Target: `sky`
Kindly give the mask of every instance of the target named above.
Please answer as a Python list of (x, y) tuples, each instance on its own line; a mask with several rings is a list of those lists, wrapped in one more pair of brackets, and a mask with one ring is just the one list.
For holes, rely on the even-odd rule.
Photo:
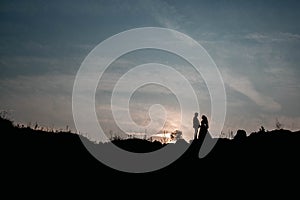
[[(300, 3), (296, 1), (232, 1), (217, 0), (203, 1), (164, 1), (160, 0), (146, 1), (0, 1), (0, 110), (8, 111), (15, 122), (28, 123), (38, 122), (41, 126), (60, 128), (68, 126), (75, 130), (72, 112), (72, 91), (76, 74), (86, 56), (101, 42), (114, 35), (130, 29), (144, 27), (159, 27), (172, 29), (186, 34), (202, 45), (217, 65), (223, 79), (226, 91), (226, 116), (223, 133), (244, 129), (248, 133), (258, 130), (262, 125), (268, 130), (275, 129), (276, 119), (287, 129), (300, 130), (300, 69), (299, 65), (300, 61)], [(112, 90), (118, 79), (132, 67), (146, 63), (156, 62), (172, 66), (185, 75), (192, 85), (199, 101), (200, 111), (190, 108), (190, 118), (186, 116), (181, 128), (185, 138), (192, 138), (192, 118), (195, 111), (205, 114), (210, 120), (210, 96), (202, 76), (194, 73), (189, 63), (170, 53), (149, 49), (132, 52), (122, 56), (112, 63), (99, 83), (96, 95), (96, 106), (99, 122), (105, 131), (110, 133), (120, 131), (113, 119), (109, 104)], [(139, 88), (130, 99), (131, 118), (142, 128), (133, 131), (144, 132), (143, 126), (149, 123), (150, 117), (148, 112), (152, 105), (157, 104), (163, 105), (168, 116), (164, 128), (170, 131), (177, 129), (180, 119), (180, 109), (175, 95), (165, 87), (150, 85)], [(165, 116), (158, 112), (157, 116)]]

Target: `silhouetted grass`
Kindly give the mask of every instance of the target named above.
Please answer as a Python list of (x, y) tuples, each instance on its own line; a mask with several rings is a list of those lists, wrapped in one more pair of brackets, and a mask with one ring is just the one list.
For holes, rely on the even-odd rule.
[[(79, 185), (86, 184), (90, 179), (107, 183), (115, 178), (121, 185), (127, 185), (126, 180), (130, 180), (136, 183), (135, 187), (142, 189), (144, 188), (139, 183), (147, 181), (156, 181), (158, 184), (163, 179), (162, 185), (169, 184), (181, 184), (181, 179), (192, 181), (194, 179), (203, 185), (226, 185), (228, 181), (234, 181), (238, 184), (254, 181), (261, 187), (263, 182), (261, 178), (264, 180), (281, 181), (287, 182), (290, 177), (299, 181), (299, 174), (300, 132), (293, 132), (286, 130), (261, 131), (253, 133), (246, 137), (243, 131), (239, 131), (236, 135), (235, 139), (219, 139), (211, 152), (203, 159), (198, 159), (198, 153), (203, 141), (199, 140), (193, 142), (188, 149), (180, 158), (170, 165), (164, 168), (154, 172), (142, 175), (134, 175), (117, 171), (106, 166), (93, 157), (85, 148), (80, 138), (86, 142), (89, 142), (87, 138), (68, 132), (51, 133), (40, 130), (35, 130), (31, 128), (22, 128), (14, 126), (10, 120), (0, 118), (1, 142), (1, 160), (2, 172), (9, 174), (8, 179), (2, 180), (5, 182), (12, 180), (19, 180), (18, 184), (27, 185), (26, 181), (30, 180), (39, 184), (51, 181), (64, 180), (66, 185), (73, 181)], [(125, 140), (114, 140), (112, 143), (126, 150), (139, 153), (144, 152), (150, 152), (162, 148), (166, 145), (171, 145), (176, 148), (176, 145), (189, 145), (184, 141), (179, 141), (174, 144), (164, 144), (138, 139), (129, 139)], [(91, 142), (91, 144), (104, 148), (109, 143), (101, 144), (95, 144)], [(113, 184), (111, 188), (117, 188)]]

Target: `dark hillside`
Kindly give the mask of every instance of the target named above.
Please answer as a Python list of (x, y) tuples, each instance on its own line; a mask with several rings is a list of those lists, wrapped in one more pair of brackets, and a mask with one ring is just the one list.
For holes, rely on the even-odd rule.
[[(235, 139), (219, 139), (213, 150), (203, 159), (198, 159), (198, 153), (201, 146), (201, 140), (193, 142), (187, 151), (176, 161), (167, 167), (154, 172), (143, 174), (131, 174), (117, 171), (106, 166), (95, 159), (84, 147), (78, 135), (66, 132), (52, 133), (26, 128), (14, 127), (11, 121), (4, 119), (0, 119), (1, 141), (1, 162), (2, 180), (8, 185), (13, 186), (16, 182), (26, 186), (31, 185), (28, 181), (33, 182), (35, 187), (43, 185), (52, 185), (53, 180), (56, 185), (88, 186), (90, 180), (99, 181), (99, 185), (115, 188), (109, 183), (113, 180), (117, 181), (117, 185), (123, 185), (118, 190), (134, 187), (140, 189), (151, 185), (151, 181), (156, 180), (156, 187), (163, 187), (167, 184), (179, 184), (183, 187), (188, 187), (195, 179), (201, 187), (208, 187), (212, 189), (217, 187), (249, 187), (254, 180), (256, 187), (261, 188), (264, 184), (277, 186), (281, 183), (289, 187), (297, 186), (289, 181), (299, 182), (300, 166), (299, 162), (300, 144), (300, 133), (286, 130), (278, 130), (254, 133), (247, 137), (238, 133)], [(116, 140), (112, 142), (122, 148), (134, 152), (150, 152), (163, 147), (161, 143), (137, 139), (129, 140)], [(179, 141), (175, 144), (167, 144), (170, 145), (189, 145), (184, 141)], [(112, 144), (93, 144), (104, 147)], [(128, 183), (127, 181), (134, 181), (134, 186)], [(198, 188), (197, 184), (191, 187)]]

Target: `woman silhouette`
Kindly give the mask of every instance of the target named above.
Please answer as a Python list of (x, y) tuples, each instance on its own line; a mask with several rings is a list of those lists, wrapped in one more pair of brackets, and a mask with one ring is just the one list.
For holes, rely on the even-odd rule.
[(208, 124), (208, 120), (206, 116), (204, 115), (203, 114), (201, 118), (203, 119), (201, 121), (200, 130), (199, 134), (198, 139), (200, 139), (200, 136), (204, 136), (208, 131), (209, 126)]

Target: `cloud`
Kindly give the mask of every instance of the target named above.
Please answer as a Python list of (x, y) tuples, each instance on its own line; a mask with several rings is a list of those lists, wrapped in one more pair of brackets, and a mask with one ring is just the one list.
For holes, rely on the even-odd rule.
[(71, 95), (74, 78), (74, 76), (68, 75), (41, 75), (37, 76), (20, 76), (12, 78), (0, 79), (0, 99), (1, 105), (0, 109), (7, 110), (12, 110), (12, 116), (16, 121), (25, 123), (30, 122), (37, 122), (42, 125), (47, 126), (64, 127), (68, 125), (74, 130), (72, 115), (72, 109), (71, 105), (72, 99)]
[[(270, 67), (264, 69), (265, 73), (267, 73), (267, 75), (265, 79), (269, 82), (269, 84), (273, 86), (276, 90), (274, 88), (274, 95), (277, 95), (283, 99), (286, 104), (288, 99), (289, 100), (294, 100), (292, 101), (298, 102), (300, 97), (299, 92), (300, 88), (299, 81), (299, 75), (298, 69), (288, 68), (284, 67), (288, 64), (284, 63), (279, 63), (279, 65), (274, 65), (274, 67)], [(289, 103), (289, 107), (295, 107), (295, 105)], [(283, 66), (281, 67), (275, 67), (276, 66)]]
[(185, 17), (179, 13), (174, 6), (171, 5), (166, 2), (158, 0), (156, 1), (143, 1), (143, 5), (142, 5), (154, 19), (155, 20), (163, 27), (177, 30), (181, 28), (184, 21), (183, 18)]
[(253, 33), (249, 33), (244, 36), (244, 39), (247, 39), (255, 41), (261, 43), (280, 42), (290, 42), (299, 41), (300, 39), (300, 35), (287, 32), (274, 32), (270, 33), (258, 32), (251, 32)]
[(251, 82), (247, 77), (232, 73), (227, 70), (222, 73), (225, 83), (231, 88), (240, 93), (246, 96), (254, 102), (264, 110), (266, 111), (275, 112), (281, 110), (281, 105), (274, 100), (270, 97), (263, 94), (257, 91)]

